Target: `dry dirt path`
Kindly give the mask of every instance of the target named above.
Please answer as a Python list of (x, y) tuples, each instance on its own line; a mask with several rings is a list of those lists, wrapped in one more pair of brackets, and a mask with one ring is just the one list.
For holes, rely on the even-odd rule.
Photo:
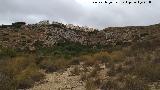
[(63, 72), (58, 72), (47, 74), (46, 75), (46, 79), (43, 81), (45, 81), (44, 83), (35, 85), (33, 88), (27, 90), (85, 90), (85, 85), (84, 85), (85, 83), (80, 80), (80, 76), (75, 76), (71, 75), (70, 71), (71, 71), (72, 68), (68, 68), (67, 70), (62, 73)]

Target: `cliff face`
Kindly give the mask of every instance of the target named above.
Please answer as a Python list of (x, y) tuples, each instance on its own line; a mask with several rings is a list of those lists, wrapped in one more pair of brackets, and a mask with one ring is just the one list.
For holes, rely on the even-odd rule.
[(41, 45), (44, 47), (51, 47), (58, 43), (59, 42), (63, 42), (67, 41), (76, 42), (80, 43), (84, 45), (92, 45), (90, 46), (101, 45), (106, 46), (110, 45), (114, 46), (115, 45), (129, 45), (133, 42), (147, 40), (153, 39), (157, 39), (160, 40), (160, 24), (149, 26), (128, 27), (119, 27), (107, 28), (103, 30), (100, 31), (96, 30), (89, 32), (84, 31), (83, 29), (81, 30), (79, 30), (68, 28), (64, 25), (62, 24), (58, 24), (40, 25), (36, 24), (34, 25), (24, 25), (20, 27), (7, 26), (5, 27), (0, 26), (0, 45), (3, 47), (18, 48), (23, 50), (24, 49), (35, 50), (37, 45)]

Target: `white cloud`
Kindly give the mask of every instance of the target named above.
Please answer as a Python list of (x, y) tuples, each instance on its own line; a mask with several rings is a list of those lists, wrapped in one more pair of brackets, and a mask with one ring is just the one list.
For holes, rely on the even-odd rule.
[[(92, 3), (94, 0), (0, 0), (0, 24), (8, 24), (12, 22), (19, 21), (25, 21), (28, 23), (33, 23), (46, 19), (64, 22), (67, 23), (71, 23), (75, 24), (91, 26), (91, 27), (104, 28), (110, 26), (119, 26), (138, 25), (146, 25), (158, 23), (160, 22), (160, 7), (159, 5), (160, 1), (158, 0), (152, 0), (152, 4), (136, 5), (131, 4), (133, 5), (115, 4), (110, 5), (106, 4), (97, 4), (97, 5)], [(124, 0), (110, 0), (112, 1), (116, 1), (121, 2)], [(97, 1), (106, 1), (104, 0), (96, 0)], [(142, 1), (148, 1), (146, 0), (139, 0)]]

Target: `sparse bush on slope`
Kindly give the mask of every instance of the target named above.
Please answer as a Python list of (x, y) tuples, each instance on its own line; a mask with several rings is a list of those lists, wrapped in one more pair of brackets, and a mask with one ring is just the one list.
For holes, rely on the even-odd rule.
[(56, 71), (64, 69), (68, 67), (69, 63), (70, 62), (62, 58), (60, 59), (53, 60), (51, 59), (45, 59), (39, 64), (40, 68), (47, 70), (45, 71), (48, 72), (56, 72)]
[(17, 54), (15, 50), (10, 48), (0, 48), (0, 59), (7, 58), (11, 58), (16, 56), (16, 54)]
[[(160, 78), (160, 54), (158, 48), (159, 43), (152, 41), (148, 42), (139, 42), (135, 43), (129, 47), (126, 47), (122, 49), (108, 52), (104, 50), (102, 51), (98, 48), (94, 48), (94, 49), (89, 46), (80, 45), (79, 43), (65, 42), (57, 44), (54, 48), (44, 48), (40, 45), (38, 45), (38, 50), (34, 53), (29, 53), (25, 52), (20, 54), (11, 49), (1, 49), (0, 54), (0, 89), (4, 90), (10, 90), (20, 88), (22, 89), (32, 87), (36, 81), (43, 79), (43, 75), (40, 71), (40, 69), (44, 69), (47, 72), (55, 72), (60, 70), (64, 70), (71, 65), (79, 65), (83, 61), (83, 67), (90, 67), (94, 68), (93, 71), (85, 70), (80, 72), (79, 68), (75, 68), (72, 73), (72, 74), (76, 75), (80, 75), (82, 80), (86, 82), (86, 88), (89, 90), (93, 90), (97, 88), (101, 88), (103, 90), (147, 90), (151, 87), (147, 87), (154, 82), (159, 82)], [(100, 64), (104, 64), (108, 70), (106, 74), (110, 79), (102, 80), (98, 77), (99, 71), (103, 70), (99, 66)], [(87, 75), (86, 72), (90, 72)], [(156, 47), (152, 47), (152, 45)], [(83, 72), (83, 74), (80, 73)]]
[[(41, 80), (43, 78), (43, 74), (38, 70), (40, 70), (35, 63), (35, 61), (33, 57), (24, 57), (26, 56), (22, 57), (23, 56), (19, 57), (16, 57), (12, 59), (5, 61), (1, 62), (2, 66), (0, 66), (0, 71), (4, 77), (6, 77), (7, 80), (8, 78), (8, 81), (2, 80), (0, 80), (0, 85), (1, 83), (3, 87), (9, 87), (6, 85), (10, 85), (11, 89), (12, 88), (11, 90), (14, 88), (14, 89), (18, 89), (18, 88), (22, 89), (32, 87), (35, 82)], [(1, 78), (4, 79), (5, 79), (5, 78)]]

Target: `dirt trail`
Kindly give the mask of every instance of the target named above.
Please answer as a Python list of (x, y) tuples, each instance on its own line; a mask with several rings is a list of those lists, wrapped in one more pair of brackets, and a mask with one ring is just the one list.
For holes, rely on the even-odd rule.
[(46, 81), (42, 84), (38, 84), (33, 87), (33, 88), (27, 90), (85, 90), (85, 86), (84, 88), (85, 84), (84, 86), (85, 83), (80, 80), (80, 76), (75, 76), (71, 75), (71, 72), (69, 72), (73, 69), (72, 68), (68, 68), (65, 72), (61, 73), (63, 72), (57, 72), (49, 74), (46, 74), (46, 79), (43, 81)]

